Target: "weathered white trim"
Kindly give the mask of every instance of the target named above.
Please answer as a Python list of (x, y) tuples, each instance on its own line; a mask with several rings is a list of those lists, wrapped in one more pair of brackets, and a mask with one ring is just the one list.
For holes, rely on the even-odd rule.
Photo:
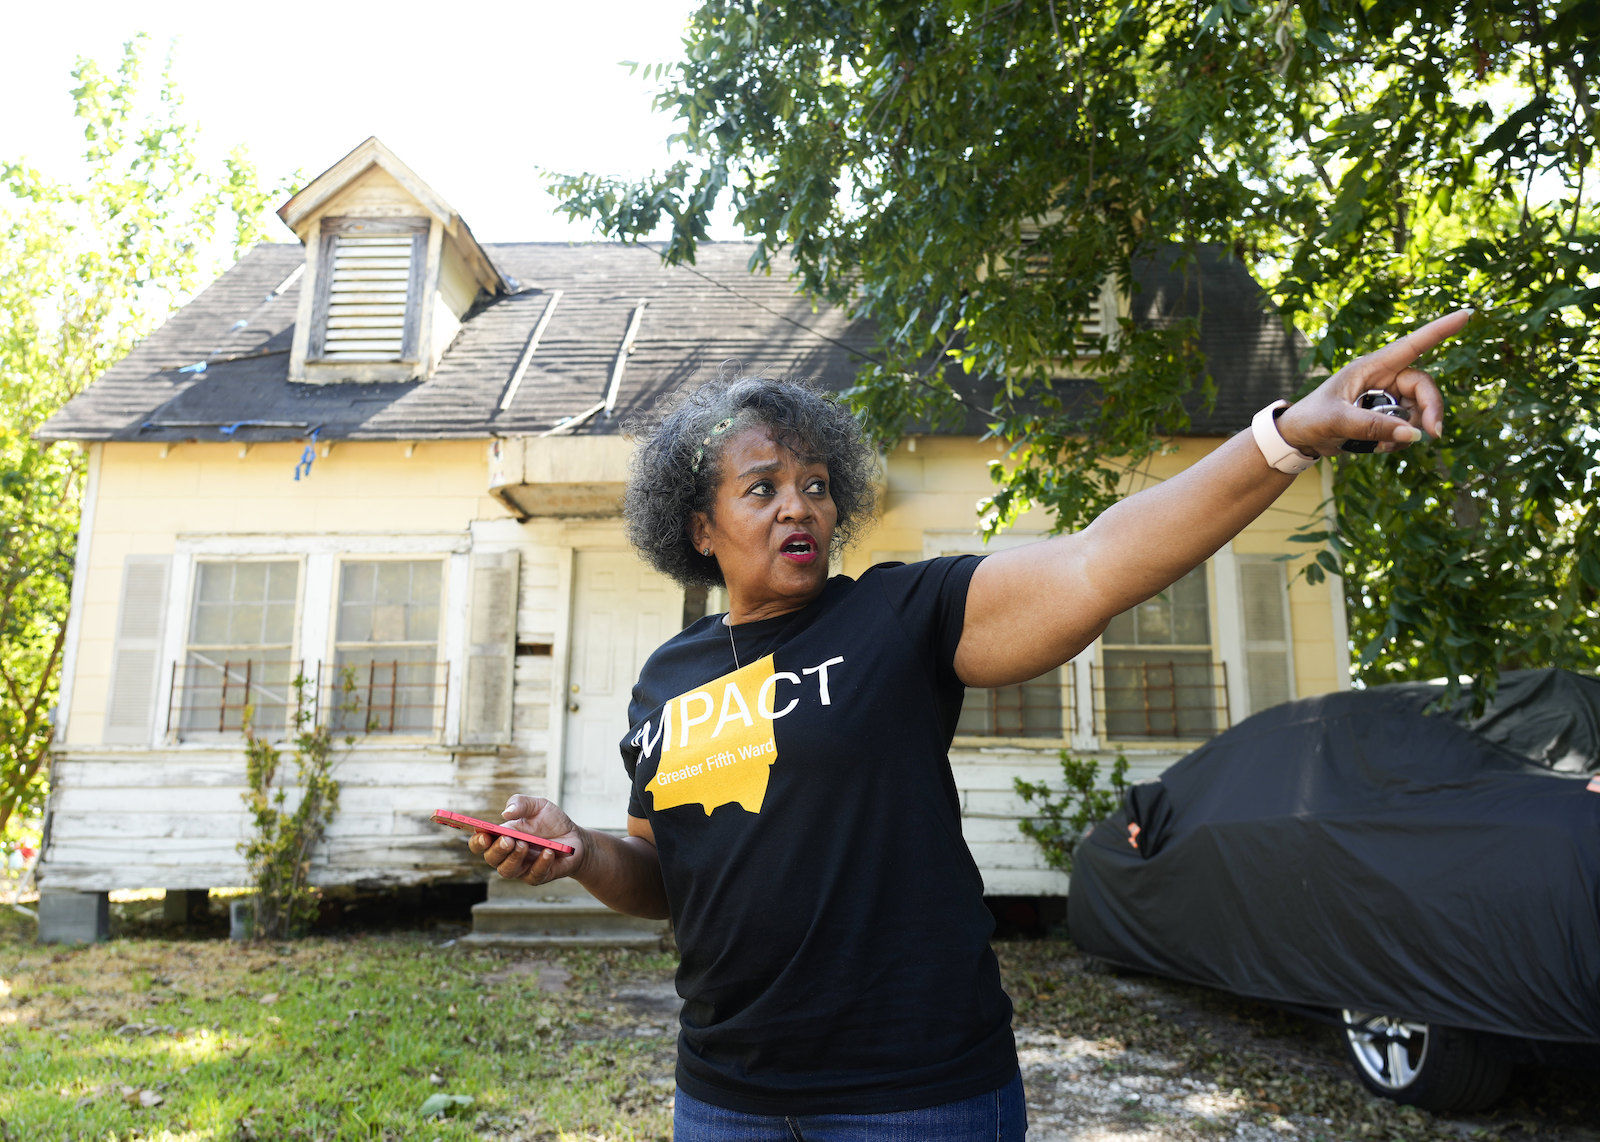
[(443, 255), (444, 226), (436, 217), (431, 223), (426, 244), (423, 275), (421, 281), (421, 295), (417, 300), (417, 328), (414, 335), (417, 355), (424, 377), (431, 376), (447, 346), (436, 343), (435, 308), (442, 305), (439, 293)]
[(1230, 539), (1211, 558), (1212, 607), (1216, 622), (1213, 641), (1226, 672), (1229, 724), (1237, 725), (1249, 715), (1249, 690), (1244, 642), (1242, 602), (1237, 559)]
[(1100, 641), (1097, 637), (1069, 663), (1073, 672), (1074, 725), (1070, 740), (1072, 749), (1076, 752), (1092, 752), (1100, 749), (1100, 743), (1094, 729), (1093, 706), (1093, 664), (1099, 660), (1100, 650)]
[(549, 747), (546, 757), (546, 797), (557, 804), (561, 803), (563, 776), (566, 762), (565, 746), (574, 607), (576, 549), (569, 538), (565, 544), (554, 548), (558, 576), (555, 594), (560, 608), (555, 625), (552, 661), (551, 705), (548, 731)]
[(323, 661), (330, 661), (335, 613), (335, 578), (336, 556), (330, 552), (312, 552), (306, 554), (303, 566), (305, 582), (301, 597), (299, 641), (302, 674), (314, 687)]
[(498, 406), (499, 411), (505, 411), (511, 406), (522, 383), (527, 370), (557, 306), (564, 294), (565, 290), (557, 289), (551, 291), (545, 307), (527, 342), (507, 385), (505, 392)]
[[(145, 744), (93, 744), (64, 748), (55, 754), (58, 759), (71, 762), (176, 756), (209, 755), (237, 758), (243, 754), (242, 739), (231, 739), (232, 745), (219, 745), (217, 737), (161, 745), (157, 751)], [(358, 737), (358, 748), (362, 753), (407, 754), (430, 758), (435, 757), (450, 758), (458, 752), (457, 746), (427, 737), (404, 737), (397, 735)]]
[(558, 421), (556, 425), (549, 429), (534, 434), (535, 439), (545, 438), (574, 430), (605, 409), (605, 403), (603, 400), (582, 411)]
[(320, 211), (337, 195), (374, 165), (381, 168), (454, 236), (458, 223), (458, 216), (452, 207), (375, 137), (369, 137), (328, 169), (317, 176), (278, 209), (278, 216), (306, 243), (310, 224), (315, 221)]
[(1050, 538), (1050, 533), (1009, 530), (992, 537), (986, 544), (977, 527), (969, 530), (931, 529), (923, 531), (923, 555), (925, 559), (960, 553), (983, 554), (1020, 547)]
[(627, 361), (634, 350), (634, 345), (642, 322), (642, 318), (649, 300), (641, 298), (631, 315), (630, 320), (614, 361), (609, 384), (603, 403), (605, 413), (609, 417), (614, 409), (618, 396)]
[(83, 598), (87, 583), (91, 549), (94, 538), (103, 446), (100, 442), (87, 445), (86, 473), (72, 583), (69, 596), (69, 607), (55, 710), (52, 715), (53, 747), (60, 748), (66, 731), (70, 726), (70, 713), (83, 619)]
[(257, 534), (181, 534), (177, 536), (175, 549), (201, 556), (233, 555), (250, 556), (329, 554), (369, 555), (394, 555), (464, 553), (470, 550), (471, 536), (466, 530), (448, 533), (334, 534), (261, 533)]
[(461, 714), (466, 675), (469, 600), (471, 591), (468, 554), (452, 553), (448, 562), (443, 639), (443, 647), (447, 663), (447, 683), (443, 738), (446, 743), (461, 742)]
[[(1351, 670), (1352, 660), (1346, 603), (1342, 576), (1329, 574), (1326, 581), (1330, 595), (1335, 658), (1343, 667), (1337, 673), (1338, 688), (1342, 691), (1351, 689)], [(1327, 528), (1333, 530), (1337, 523), (1333, 503), (1333, 464), (1331, 459), (1324, 459), (1318, 467)]]

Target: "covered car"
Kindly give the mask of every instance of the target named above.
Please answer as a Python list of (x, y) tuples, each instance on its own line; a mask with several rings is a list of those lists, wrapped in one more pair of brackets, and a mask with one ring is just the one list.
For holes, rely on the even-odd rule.
[(1440, 710), (1440, 687), (1403, 684), (1309, 698), (1266, 710), (1208, 742), (1151, 782), (1130, 788), (1119, 811), (1093, 829), (1076, 849), (1068, 907), (1070, 936), (1085, 952), (1109, 962), (1334, 1017), (1359, 1076), (1377, 1094), (1430, 1109), (1481, 1109), (1502, 1093), (1512, 1060), (1585, 1061), (1600, 1042), (1600, 681), (1565, 670), (1505, 673), (1492, 704), (1476, 718), (1465, 700)]

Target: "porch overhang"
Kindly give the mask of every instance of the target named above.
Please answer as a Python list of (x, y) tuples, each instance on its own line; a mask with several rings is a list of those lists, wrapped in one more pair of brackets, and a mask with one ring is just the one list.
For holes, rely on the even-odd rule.
[(519, 518), (615, 518), (621, 516), (631, 444), (620, 435), (557, 435), (496, 438), (491, 445), (489, 459), (489, 492)]

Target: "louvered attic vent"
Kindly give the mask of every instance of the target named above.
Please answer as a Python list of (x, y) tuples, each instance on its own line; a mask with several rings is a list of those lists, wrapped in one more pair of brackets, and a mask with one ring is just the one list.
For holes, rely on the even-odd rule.
[[(1061, 353), (1061, 357), (1090, 357), (1099, 352), (1094, 343), (1094, 337), (1110, 337), (1114, 343), (1117, 338), (1117, 282), (1108, 274), (1097, 294), (1090, 299), (1090, 307), (1083, 317), (1080, 334), (1083, 338), (1078, 344), (1076, 353)], [(1038, 282), (1050, 276), (1050, 252), (1041, 249), (1037, 234), (1023, 234), (1011, 266), (1011, 272), (1026, 282)]]
[(418, 359), (418, 324), (428, 228), (427, 219), (329, 219), (323, 219), (319, 280), (307, 358), (328, 363), (380, 363), (413, 362)]
[[(1116, 337), (1118, 329), (1116, 317), (1117, 301), (1113, 278), (1109, 277), (1103, 281), (1100, 292), (1091, 300), (1089, 308), (1081, 323), (1081, 336), (1087, 340), (1102, 336)], [(1050, 275), (1050, 254), (1041, 249), (1038, 235), (1024, 234), (1020, 241), (1017, 255), (1012, 265), (1013, 272), (1024, 281), (1040, 281)], [(1091, 346), (1085, 342), (1079, 349), (1084, 352), (1092, 352)]]

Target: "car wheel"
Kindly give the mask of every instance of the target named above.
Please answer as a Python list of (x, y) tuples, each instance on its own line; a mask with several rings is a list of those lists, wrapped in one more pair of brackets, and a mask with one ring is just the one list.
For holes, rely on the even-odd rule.
[(1471, 1111), (1485, 1109), (1503, 1094), (1510, 1076), (1511, 1062), (1487, 1049), (1480, 1038), (1469, 1032), (1381, 1014), (1347, 1009), (1343, 1011), (1343, 1043), (1362, 1083), (1377, 1096), (1432, 1111)]

